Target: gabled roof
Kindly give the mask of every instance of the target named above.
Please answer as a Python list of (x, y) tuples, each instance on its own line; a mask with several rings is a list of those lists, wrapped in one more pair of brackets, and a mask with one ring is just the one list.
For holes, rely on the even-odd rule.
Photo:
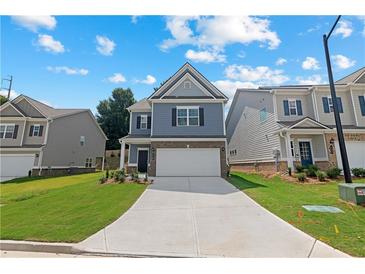
[(202, 86), (213, 96), (213, 98), (219, 99), (223, 99), (228, 100), (228, 97), (223, 93), (208, 80), (197, 70), (189, 63), (187, 62), (172, 76), (147, 99), (159, 99), (172, 87), (183, 77), (188, 73), (188, 74)]
[[(278, 121), (278, 123), (289, 129), (299, 128), (304, 129), (311, 129), (316, 128), (331, 129), (328, 126), (321, 123), (315, 120), (310, 117), (305, 117), (303, 118), (298, 120), (292, 121)], [(314, 125), (312, 126), (304, 126), (305, 123), (308, 123)]]
[(134, 104), (128, 107), (127, 110), (131, 111), (136, 110), (147, 111), (151, 110), (151, 107), (148, 101), (147, 102), (147, 98), (144, 98)]
[(355, 83), (361, 76), (365, 74), (365, 67), (363, 67), (358, 70), (354, 72), (349, 75), (346, 76), (335, 82), (335, 84), (342, 84)]
[(21, 109), (20, 109), (13, 104), (12, 103), (11, 101), (7, 101), (7, 102), (0, 106), (0, 110), (3, 110), (7, 108), (7, 107), (11, 107), (23, 117), (25, 117), (26, 116)]

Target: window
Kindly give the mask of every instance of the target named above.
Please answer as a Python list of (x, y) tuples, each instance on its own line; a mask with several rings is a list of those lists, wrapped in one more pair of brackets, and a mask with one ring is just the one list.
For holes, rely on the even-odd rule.
[(328, 97), (328, 105), (330, 112), (333, 112), (334, 111), (333, 106), (333, 102), (331, 97)]
[(189, 81), (185, 81), (184, 84), (184, 89), (191, 89), (191, 82)]
[(177, 125), (180, 126), (198, 126), (199, 124), (199, 107), (177, 107)]
[(85, 145), (85, 136), (80, 136), (80, 145), (83, 146)]
[(87, 168), (91, 168), (92, 166), (92, 158), (86, 158), (85, 167)]
[(33, 127), (33, 131), (32, 136), (40, 136), (40, 125), (34, 125)]
[(0, 138), (4, 139), (7, 138), (13, 138), (14, 133), (15, 129), (15, 125), (11, 124), (2, 124), (4, 125), (0, 125)]
[(140, 128), (143, 129), (147, 129), (147, 122), (148, 118), (147, 120), (147, 115), (141, 115), (141, 121)]
[(260, 110), (260, 114), (259, 112), (260, 118), (260, 122), (263, 122), (267, 120), (267, 113), (266, 108), (262, 108), (264, 109)]
[(288, 100), (289, 105), (289, 109), (290, 115), (297, 115), (297, 109), (296, 100)]
[(292, 140), (291, 139), (290, 144), (291, 156), (294, 157), (295, 156), (294, 141)]

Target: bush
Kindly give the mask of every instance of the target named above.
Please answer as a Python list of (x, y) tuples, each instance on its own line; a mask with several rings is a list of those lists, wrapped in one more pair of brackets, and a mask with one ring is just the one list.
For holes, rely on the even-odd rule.
[(139, 177), (137, 172), (133, 172), (131, 175), (132, 180), (137, 181), (139, 180)]
[(110, 178), (114, 178), (115, 172), (114, 171), (110, 171), (109, 176)]
[(125, 173), (124, 175), (124, 170), (116, 170), (115, 169), (114, 174), (113, 178), (117, 180), (118, 180), (118, 179), (122, 174), (124, 177)]
[(327, 173), (327, 176), (331, 179), (336, 179), (341, 173), (341, 169), (340, 169), (336, 167), (331, 167), (333, 168), (329, 168), (326, 173)]
[(288, 167), (288, 172), (289, 176), (292, 176), (292, 168), (290, 167)]
[(320, 169), (315, 165), (308, 165), (308, 166), (305, 170), (306, 175), (309, 177), (316, 177), (316, 172)]
[(319, 181), (321, 182), (325, 181), (325, 180), (327, 176), (327, 174), (325, 172), (321, 171), (318, 170), (316, 173), (316, 175)]
[(125, 175), (121, 173), (120, 173), (117, 179), (118, 181), (118, 182), (122, 183), (125, 182)]
[(103, 177), (99, 179), (99, 183), (102, 184), (106, 183), (107, 182), (107, 178), (105, 177)]
[(109, 168), (108, 170), (107, 168), (105, 177), (108, 178), (109, 178)]
[(295, 168), (297, 173), (302, 173), (304, 171), (304, 167), (301, 165), (296, 165)]
[(359, 177), (365, 177), (365, 169), (363, 168), (354, 168), (351, 170), (354, 176)]
[(305, 173), (298, 173), (296, 174), (296, 178), (297, 178), (299, 182), (304, 182), (306, 178), (306, 177)]

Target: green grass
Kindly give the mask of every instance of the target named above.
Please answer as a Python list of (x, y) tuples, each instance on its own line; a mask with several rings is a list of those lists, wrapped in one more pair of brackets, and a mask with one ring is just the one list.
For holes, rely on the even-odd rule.
[(145, 190), (146, 186), (141, 184), (109, 184), (101, 185), (97, 183), (102, 173), (87, 174), (50, 178), (38, 178), (26, 181), (25, 179), (16, 180), (10, 183), (0, 185), (1, 212), (0, 235), (1, 239), (26, 240), (58, 242), (79, 242), (101, 229), (115, 220), (127, 210)]
[[(365, 256), (365, 208), (360, 206), (354, 206), (339, 200), (337, 183), (328, 183), (319, 185), (297, 184), (284, 181), (278, 177), (267, 179), (260, 175), (239, 173), (234, 172), (230, 178), (229, 181), (239, 189), (243, 191), (264, 207), (286, 221), (305, 232), (335, 248), (354, 256)], [(307, 212), (301, 205), (328, 205), (338, 207), (346, 213), (335, 214), (331, 213)], [(364, 179), (356, 181), (365, 183)], [(335, 225), (339, 232), (336, 233)]]

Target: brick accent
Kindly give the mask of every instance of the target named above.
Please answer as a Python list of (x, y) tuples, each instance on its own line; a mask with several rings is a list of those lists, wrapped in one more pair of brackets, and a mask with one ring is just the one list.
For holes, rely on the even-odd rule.
[(71, 175), (87, 173), (91, 173), (95, 172), (95, 168), (53, 168), (49, 169), (47, 168), (45, 169), (41, 169), (41, 171), (38, 169), (33, 169), (32, 172), (32, 176), (54, 176)]
[[(232, 171), (253, 172), (273, 172), (273, 173), (277, 172), (276, 166), (275, 162), (258, 162), (254, 163), (249, 163), (231, 164), (230, 166), (230, 170)], [(283, 172), (287, 171), (288, 166), (286, 161), (280, 161), (278, 164), (278, 170), (279, 172)]]
[(175, 141), (159, 142), (151, 142), (151, 147), (150, 164), (148, 168), (148, 176), (156, 176), (156, 166), (157, 148), (187, 148), (188, 145), (190, 149), (191, 148), (219, 148), (220, 150), (221, 175), (225, 179), (227, 175), (227, 171), (228, 167), (226, 163), (226, 150), (224, 141)]
[(125, 169), (127, 174), (131, 174), (137, 172), (137, 166), (128, 166), (126, 163)]

